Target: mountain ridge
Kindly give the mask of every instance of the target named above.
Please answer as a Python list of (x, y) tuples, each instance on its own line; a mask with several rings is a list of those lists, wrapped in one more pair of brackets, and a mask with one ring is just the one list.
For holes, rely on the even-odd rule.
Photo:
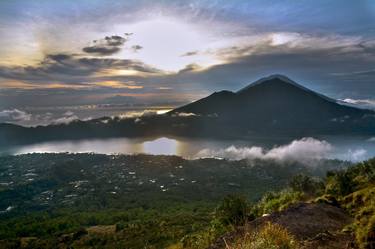
[[(202, 103), (209, 105), (215, 109), (220, 109), (221, 104), (219, 102), (223, 102), (235, 109), (243, 105), (254, 106), (267, 100), (269, 104), (273, 104), (273, 108), (278, 109), (279, 103), (293, 102), (296, 104), (303, 104), (307, 107), (326, 101), (325, 105), (338, 105), (335, 107), (345, 109), (350, 112), (357, 108), (352, 107), (346, 108), (349, 106), (339, 104), (336, 100), (309, 89), (299, 84), (285, 76), (278, 74), (262, 78), (235, 92), (223, 90), (223, 91), (216, 92), (204, 98), (173, 110), (169, 113), (182, 112), (190, 112), (200, 114), (199, 112), (204, 113), (208, 106), (202, 106)], [(207, 104), (209, 101), (218, 102), (215, 103)], [(310, 99), (310, 103), (306, 103), (308, 99)], [(294, 102), (293, 99), (299, 99)], [(287, 108), (292, 108), (291, 106), (287, 106)], [(284, 108), (284, 111), (289, 110)]]
[(31, 143), (36, 141), (116, 137), (158, 137), (162, 136), (177, 137), (187, 137), (223, 139), (250, 139), (254, 136), (268, 138), (278, 136), (295, 138), (331, 135), (358, 135), (375, 136), (375, 111), (357, 108), (340, 104), (335, 100), (307, 88), (295, 82), (284, 76), (276, 75), (263, 78), (236, 92), (226, 90), (215, 92), (208, 96), (186, 105), (176, 108), (171, 111), (161, 115), (145, 116), (130, 118), (115, 117), (111, 118), (100, 118), (87, 121), (76, 121), (66, 124), (31, 127), (25, 127), (14, 125), (0, 125), (0, 143)]
[(284, 75), (280, 74), (275, 74), (268, 76), (260, 79), (237, 91), (236, 93), (242, 94), (241, 93), (245, 92), (253, 87), (255, 87), (262, 84), (267, 84), (267, 82), (270, 82), (274, 80), (278, 80), (278, 82), (281, 82), (285, 84), (289, 84), (307, 92), (310, 92), (315, 94), (326, 99), (326, 100), (331, 101), (337, 103), (335, 99), (328, 97), (327, 96), (316, 92), (292, 80), (288, 77)]

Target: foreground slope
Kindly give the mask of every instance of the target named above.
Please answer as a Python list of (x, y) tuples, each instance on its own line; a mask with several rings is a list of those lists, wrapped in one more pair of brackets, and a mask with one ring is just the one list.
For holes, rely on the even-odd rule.
[[(371, 159), (352, 166), (344, 170), (328, 171), (324, 183), (305, 176), (296, 176), (289, 184), (289, 188), (277, 193), (268, 193), (256, 204), (246, 208), (245, 215), (242, 215), (242, 222), (233, 224), (235, 229), (221, 236), (212, 243), (210, 248), (215, 249), (222, 248), (241, 249), (245, 248), (250, 249), (270, 248), (283, 249), (339, 249), (346, 248), (371, 249), (375, 248), (375, 159)], [(230, 212), (230, 218), (239, 212)], [(238, 206), (231, 206), (232, 210), (238, 210)]]
[(210, 249), (221, 249), (225, 248), (225, 241), (228, 243), (235, 243), (236, 238), (240, 237), (244, 237), (249, 230), (253, 231), (260, 230), (269, 223), (274, 224), (286, 229), (296, 240), (301, 241), (299, 245), (295, 248), (304, 249), (313, 249), (317, 248), (326, 249), (356, 248), (351, 244), (354, 244), (354, 236), (350, 234), (341, 232), (343, 228), (353, 222), (352, 218), (343, 210), (337, 207), (325, 204), (303, 203), (298, 203), (283, 211), (270, 214), (271, 215), (258, 218), (248, 224), (246, 228), (238, 228), (237, 230), (222, 237), (210, 246)]

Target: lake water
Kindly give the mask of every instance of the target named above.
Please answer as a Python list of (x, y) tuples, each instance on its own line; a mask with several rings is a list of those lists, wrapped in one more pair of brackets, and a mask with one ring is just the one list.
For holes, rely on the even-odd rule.
[(188, 158), (207, 157), (223, 157), (232, 159), (253, 158), (273, 158), (277, 159), (290, 158), (301, 158), (305, 157), (310, 158), (335, 158), (344, 160), (359, 161), (367, 159), (375, 156), (375, 138), (363, 137), (328, 137), (324, 138), (292, 140), (282, 139), (255, 139), (251, 141), (229, 140), (189, 139), (175, 139), (163, 137), (155, 139), (148, 140), (121, 138), (80, 140), (72, 141), (64, 141), (46, 142), (28, 145), (17, 146), (8, 148), (0, 148), (0, 154), (7, 154), (44, 153), (54, 153), (63, 152), (76, 153), (91, 152), (105, 154), (135, 154), (142, 153), (160, 155), (176, 155)]

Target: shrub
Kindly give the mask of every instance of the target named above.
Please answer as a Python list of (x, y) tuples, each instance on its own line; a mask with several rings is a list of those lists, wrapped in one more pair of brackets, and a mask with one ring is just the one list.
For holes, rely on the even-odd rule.
[(375, 248), (375, 190), (375, 186), (371, 186), (359, 190), (343, 198), (342, 202), (347, 211), (354, 215), (354, 221), (353, 228), (359, 248), (364, 249), (371, 248)]
[(341, 206), (354, 216), (354, 221), (350, 228), (355, 234), (357, 246), (361, 249), (368, 249), (375, 248), (375, 166), (375, 159), (371, 159), (363, 162), (351, 167), (344, 171), (332, 172), (327, 173), (326, 193), (334, 196), (339, 201)]
[(297, 192), (302, 192), (312, 196), (317, 194), (323, 190), (324, 188), (324, 183), (313, 178), (309, 176), (301, 174), (297, 174), (299, 175), (294, 176), (290, 182), (289, 183), (290, 188), (294, 191)]
[(344, 196), (348, 194), (353, 192), (355, 188), (355, 181), (354, 183), (353, 178), (349, 172), (347, 171), (339, 171), (334, 174), (333, 173), (327, 174), (327, 176), (326, 193), (329, 194), (337, 196)]
[(295, 192), (287, 189), (279, 192), (270, 192), (266, 193), (256, 206), (253, 207), (252, 212), (255, 216), (260, 216), (267, 213), (271, 213), (277, 211), (281, 211), (298, 202), (304, 199), (304, 194), (300, 192)]
[(183, 248), (190, 249), (204, 249), (209, 247), (219, 236), (224, 234), (227, 232), (231, 231), (232, 227), (224, 225), (219, 219), (213, 219), (207, 229), (200, 231), (196, 233), (186, 235), (182, 238), (181, 243)]
[(295, 249), (299, 247), (294, 237), (284, 228), (277, 224), (267, 223), (260, 231), (247, 233), (243, 238), (234, 245), (232, 249)]
[(338, 201), (334, 196), (328, 194), (324, 194), (326, 195), (321, 196), (317, 198), (316, 198), (314, 202), (317, 203), (323, 203), (334, 206), (339, 207), (340, 207), (340, 205)]
[(242, 196), (236, 195), (227, 195), (223, 200), (220, 205), (216, 208), (215, 213), (215, 217), (220, 220), (223, 224), (230, 225), (239, 225), (243, 224), (246, 220), (248, 208), (248, 204), (246, 198)]

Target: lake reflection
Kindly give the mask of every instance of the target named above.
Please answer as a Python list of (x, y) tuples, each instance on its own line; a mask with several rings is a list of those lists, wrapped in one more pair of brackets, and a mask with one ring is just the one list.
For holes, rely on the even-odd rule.
[(179, 142), (177, 140), (165, 138), (160, 138), (155, 140), (142, 143), (143, 147), (143, 153), (151, 154), (176, 155), (176, 153), (177, 155)]
[[(252, 151), (252, 149), (261, 147), (265, 152), (278, 146), (281, 146), (281, 151), (285, 151), (292, 140), (256, 140), (250, 141), (228, 140), (190, 139), (175, 139), (163, 137), (149, 140), (121, 138), (105, 139), (97, 139), (70, 141), (60, 141), (39, 143), (30, 145), (17, 146), (9, 148), (0, 148), (0, 154), (7, 154), (44, 153), (58, 153), (62, 152), (77, 153), (86, 153), (90, 152), (104, 154), (137, 154), (142, 153), (160, 155), (176, 155), (188, 158), (196, 157), (202, 150), (219, 151), (227, 148), (233, 145), (237, 148), (246, 148), (241, 153)], [(358, 137), (354, 138), (342, 137), (329, 137), (324, 139), (334, 148), (327, 154), (327, 158), (335, 158), (345, 160), (360, 161), (375, 156), (375, 142), (368, 138)], [(310, 154), (308, 149), (307, 154)]]
[(29, 145), (19, 146), (3, 151), (4, 153), (11, 154), (40, 153), (57, 153), (61, 152), (78, 153), (86, 153), (91, 152), (105, 154), (116, 154), (118, 153), (135, 154), (139, 153), (154, 154), (173, 155), (177, 153), (177, 148), (179, 143), (177, 140), (165, 138), (160, 138), (150, 141), (144, 141), (135, 139), (119, 138), (113, 139), (95, 139), (71, 141), (61, 141), (40, 143)]
[(200, 140), (192, 140), (174, 139), (163, 137), (151, 140), (132, 139), (124, 138), (102, 139), (79, 140), (75, 141), (61, 141), (47, 142), (28, 145), (17, 146), (10, 148), (4, 148), (0, 149), (1, 152), (7, 154), (43, 153), (57, 153), (61, 152), (78, 153), (87, 153), (91, 152), (103, 154), (136, 154), (141, 153), (163, 155), (177, 155), (187, 157), (193, 156), (203, 149), (208, 148), (214, 149), (232, 145), (233, 143), (238, 144), (241, 142), (228, 141)]

